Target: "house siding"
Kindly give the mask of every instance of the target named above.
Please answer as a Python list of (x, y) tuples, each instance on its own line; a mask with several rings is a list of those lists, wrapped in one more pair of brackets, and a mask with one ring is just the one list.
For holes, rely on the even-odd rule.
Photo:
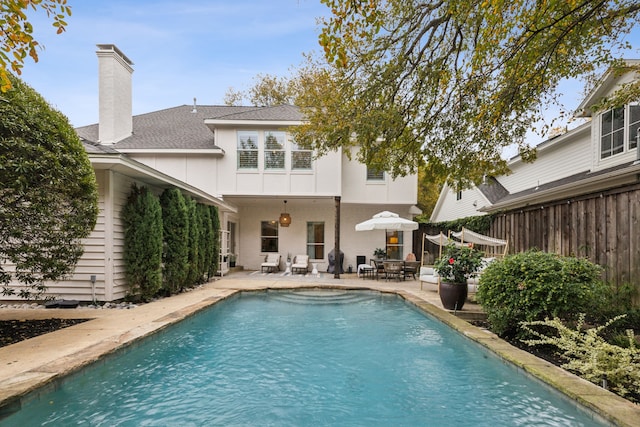
[(510, 164), (512, 174), (501, 176), (498, 181), (512, 194), (547, 183), (591, 169), (593, 154), (591, 148), (590, 129), (588, 125), (577, 130), (566, 137), (558, 137), (559, 141), (551, 141), (549, 146), (539, 148), (537, 159), (532, 163), (526, 163), (519, 161)]
[[(444, 191), (444, 198), (441, 204), (437, 206), (431, 218), (432, 222), (450, 221), (459, 218), (470, 216), (484, 215), (484, 212), (479, 212), (477, 209), (485, 205), (488, 202), (476, 186), (462, 191), (462, 197), (457, 201), (457, 192), (451, 189), (447, 186)], [(443, 197), (442, 193), (440, 197)]]
[[(409, 206), (417, 204), (417, 182), (416, 175), (411, 175), (403, 177), (397, 177), (394, 179), (386, 172), (384, 181), (367, 181), (367, 169), (366, 165), (350, 159), (345, 155), (343, 155), (341, 164), (342, 182), (342, 202), (347, 203), (370, 204), (405, 204)], [(352, 149), (351, 158), (355, 159), (357, 155), (356, 149)], [(405, 208), (400, 212), (396, 212), (401, 215), (409, 208)]]

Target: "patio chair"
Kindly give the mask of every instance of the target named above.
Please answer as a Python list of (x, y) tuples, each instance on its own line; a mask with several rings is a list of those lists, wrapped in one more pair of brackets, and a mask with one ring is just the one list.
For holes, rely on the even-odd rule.
[(291, 266), (291, 270), (293, 275), (297, 272), (306, 274), (308, 271), (308, 266), (309, 256), (307, 255), (296, 255), (294, 259), (294, 263)]
[(414, 280), (416, 279), (416, 275), (418, 271), (418, 268), (420, 268), (420, 261), (405, 261), (404, 264), (404, 278), (410, 277)]
[(385, 277), (387, 281), (394, 276), (397, 280), (404, 279), (404, 273), (403, 269), (404, 265), (404, 261), (384, 261), (383, 263), (384, 267)]
[(271, 254), (267, 254), (265, 261), (261, 265), (261, 270), (264, 274), (264, 272), (272, 272), (280, 270), (280, 255), (276, 253)]
[(377, 281), (385, 272), (384, 269), (384, 262), (385, 261), (381, 260), (372, 259), (371, 262), (375, 269), (375, 277)]

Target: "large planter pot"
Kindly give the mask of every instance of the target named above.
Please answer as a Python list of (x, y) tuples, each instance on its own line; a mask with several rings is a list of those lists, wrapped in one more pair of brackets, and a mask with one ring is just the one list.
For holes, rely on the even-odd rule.
[(460, 283), (440, 282), (439, 291), (440, 298), (444, 308), (450, 310), (461, 310), (467, 297), (468, 288), (466, 283)]

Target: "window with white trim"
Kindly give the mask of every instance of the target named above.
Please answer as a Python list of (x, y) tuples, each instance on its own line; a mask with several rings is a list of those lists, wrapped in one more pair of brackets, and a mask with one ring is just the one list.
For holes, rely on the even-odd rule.
[(273, 220), (269, 221), (261, 221), (261, 252), (278, 252), (278, 221)]
[(367, 181), (384, 181), (385, 179), (385, 175), (384, 171), (380, 171), (376, 169), (371, 168), (367, 165), (367, 172), (366, 170), (367, 177)]
[(312, 151), (301, 147), (295, 142), (291, 141), (291, 170), (312, 170)]
[(237, 153), (237, 165), (238, 169), (258, 169), (258, 132), (248, 131), (239, 131), (237, 134), (238, 138)]
[(272, 169), (276, 169), (283, 170), (285, 167), (285, 132), (279, 131), (265, 131), (265, 147), (264, 152), (265, 166), (265, 170)]
[(324, 231), (324, 222), (307, 222), (307, 255), (312, 259), (324, 259), (324, 242), (325, 238)]
[(601, 119), (601, 159), (607, 158), (613, 155), (618, 154), (624, 151), (624, 124), (625, 120), (624, 107), (613, 109), (602, 114)]
[(629, 105), (629, 121), (630, 121), (628, 133), (629, 133), (628, 139), (629, 143), (629, 149), (635, 149), (637, 146), (637, 138), (640, 133), (640, 105)]

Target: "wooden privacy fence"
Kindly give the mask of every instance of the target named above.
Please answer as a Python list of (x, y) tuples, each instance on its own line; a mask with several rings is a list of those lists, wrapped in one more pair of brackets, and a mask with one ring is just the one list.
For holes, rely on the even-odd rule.
[[(640, 184), (633, 185), (586, 195), (499, 213), (495, 215), (487, 235), (509, 241), (509, 253), (518, 253), (534, 248), (567, 256), (577, 256), (584, 257), (604, 268), (603, 280), (616, 285), (631, 283), (640, 291)], [(414, 233), (414, 243), (420, 241), (421, 233), (437, 234), (439, 230), (422, 223), (420, 229)], [(436, 248), (429, 248), (425, 264), (433, 262), (433, 253), (437, 257)]]

